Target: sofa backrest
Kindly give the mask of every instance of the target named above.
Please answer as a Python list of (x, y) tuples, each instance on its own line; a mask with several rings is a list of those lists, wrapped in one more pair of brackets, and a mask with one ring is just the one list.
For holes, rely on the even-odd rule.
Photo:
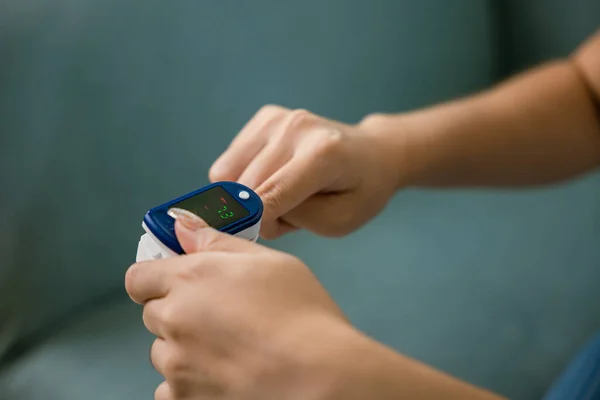
[(150, 206), (207, 183), (207, 168), (255, 111), (266, 102), (306, 108), (323, 115), (352, 122), (372, 111), (401, 111), (484, 88), (495, 76), (489, 2), (432, 0), (415, 2), (320, 0), (288, 2), (256, 1), (243, 3), (183, 1), (86, 0), (45, 2), (33, 0), (11, 0), (0, 3), (0, 58), (1, 200), (5, 213), (0, 229), (3, 260), (0, 266), (0, 331), (5, 347), (61, 325), (64, 319), (116, 293), (123, 293), (123, 274), (134, 258), (143, 213)]

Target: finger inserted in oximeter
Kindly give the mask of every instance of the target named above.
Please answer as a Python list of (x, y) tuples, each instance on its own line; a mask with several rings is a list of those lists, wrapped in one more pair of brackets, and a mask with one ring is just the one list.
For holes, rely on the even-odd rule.
[(177, 239), (174, 228), (175, 221), (167, 212), (172, 208), (180, 208), (191, 212), (202, 218), (208, 225), (217, 230), (253, 241), (257, 240), (259, 234), (263, 208), (262, 201), (256, 193), (246, 186), (232, 182), (217, 182), (153, 208), (148, 211), (144, 217), (142, 226), (146, 233), (141, 236), (136, 257), (136, 262), (170, 257), (185, 254)]

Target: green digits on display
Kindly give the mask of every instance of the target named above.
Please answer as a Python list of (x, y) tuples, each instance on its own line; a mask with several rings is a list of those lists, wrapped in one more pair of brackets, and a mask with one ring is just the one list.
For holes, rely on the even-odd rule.
[(227, 211), (227, 205), (226, 207), (224, 204), (223, 209), (219, 210), (218, 213), (219, 214), (221, 219), (227, 219), (233, 217), (233, 212), (223, 213), (223, 212)]

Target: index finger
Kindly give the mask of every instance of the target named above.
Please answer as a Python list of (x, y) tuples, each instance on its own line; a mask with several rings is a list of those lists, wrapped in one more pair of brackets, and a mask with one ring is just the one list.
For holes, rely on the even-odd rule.
[(296, 207), (313, 195), (322, 190), (329, 178), (329, 171), (327, 167), (327, 160), (323, 158), (310, 155), (297, 155), (270, 177), (256, 189), (256, 193), (260, 196), (263, 202), (265, 210), (264, 220), (276, 220)]
[(254, 116), (244, 127), (231, 143), (221, 156), (214, 162), (209, 171), (209, 177), (212, 182), (219, 181), (237, 181), (249, 164), (260, 152), (267, 143), (270, 132), (270, 126), (274, 124), (285, 115), (286, 108), (273, 105), (267, 105), (257, 112)]

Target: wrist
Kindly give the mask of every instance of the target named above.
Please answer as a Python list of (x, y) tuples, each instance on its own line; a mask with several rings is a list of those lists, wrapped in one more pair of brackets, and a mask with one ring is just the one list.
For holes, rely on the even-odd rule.
[[(298, 399), (323, 400), (349, 400), (371, 398), (377, 391), (373, 392), (365, 387), (371, 385), (372, 379), (365, 372), (371, 368), (362, 364), (375, 357), (369, 350), (371, 346), (363, 335), (350, 326), (342, 323), (331, 326), (327, 324), (321, 325), (320, 336), (306, 342), (306, 348), (298, 354), (298, 371), (305, 371), (294, 374), (297, 378), (293, 387)], [(370, 374), (377, 375), (377, 370), (372, 370)], [(372, 362), (367, 362), (372, 366)]]
[(356, 350), (359, 346), (361, 335), (347, 321), (315, 318), (312, 322), (295, 331), (295, 336), (300, 341), (297, 346), (293, 346), (294, 357), (293, 368), (289, 371), (292, 378), (285, 398), (303, 400), (336, 400), (341, 399), (350, 400), (354, 398), (346, 396), (346, 389), (353, 378), (352, 370), (347, 366), (356, 362)]
[(318, 321), (318, 330), (308, 329), (313, 332), (318, 332), (318, 335), (307, 334), (305, 330), (297, 331), (300, 337), (307, 338), (296, 349), (294, 367), (290, 374), (295, 378), (288, 381), (293, 384), (288, 386), (286, 398), (302, 400), (360, 400), (374, 398), (384, 400), (402, 398), (403, 372), (402, 367), (404, 359), (398, 354), (369, 338), (345, 322), (346, 321)]
[(388, 162), (390, 172), (394, 178), (396, 190), (412, 187), (419, 186), (430, 180), (430, 175), (435, 174), (439, 164), (444, 155), (440, 153), (441, 147), (433, 140), (436, 136), (426, 122), (420, 115), (420, 112), (402, 114), (382, 114), (378, 113), (367, 115), (358, 125), (359, 129), (380, 141), (383, 155)]
[(364, 379), (360, 372), (355, 371), (356, 365), (364, 361), (357, 357), (363, 357), (365, 345), (363, 336), (344, 320), (318, 316), (314, 316), (301, 321), (297, 320), (284, 328), (281, 337), (286, 337), (275, 346), (285, 349), (279, 363), (268, 369), (275, 372), (269, 381), (280, 388), (278, 397), (293, 400), (350, 400), (368, 398), (354, 395), (350, 390), (356, 379)]
[(401, 398), (417, 398), (411, 388), (417, 382), (411, 382), (411, 372), (408, 360), (385, 346), (352, 329), (337, 336), (321, 354), (318, 371), (321, 379), (317, 400), (359, 400), (375, 398), (379, 400), (389, 400)]
[(327, 361), (322, 362), (326, 367), (323, 372), (328, 378), (320, 400), (358, 400), (370, 398), (375, 398), (382, 400), (401, 398), (402, 375), (398, 374), (398, 364), (400, 356), (376, 342), (356, 331), (355, 331), (344, 340), (340, 340), (327, 351)]

